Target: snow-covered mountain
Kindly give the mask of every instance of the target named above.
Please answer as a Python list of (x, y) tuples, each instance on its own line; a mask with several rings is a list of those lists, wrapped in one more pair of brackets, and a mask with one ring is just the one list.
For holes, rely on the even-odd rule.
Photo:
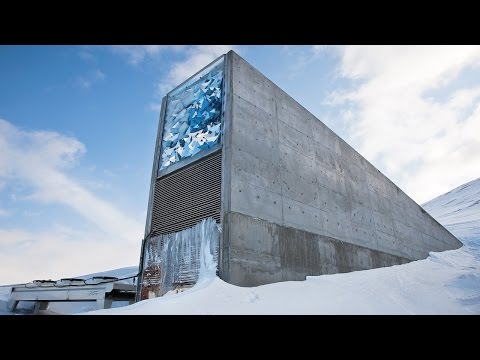
[[(182, 293), (176, 294), (168, 294), (161, 298), (146, 300), (132, 305), (106, 310), (85, 312), (85, 314), (286, 314), (480, 314), (480, 178), (461, 186), (424, 204), (424, 208), (443, 225), (465, 244), (461, 249), (437, 253), (431, 252), (429, 258), (402, 265), (349, 273), (308, 277), (306, 281), (284, 282), (248, 288), (233, 286), (216, 277), (210, 279)], [(133, 267), (110, 271), (108, 275), (121, 277), (134, 274), (137, 268)], [(68, 313), (92, 310), (86, 306), (82, 309), (66, 310), (67, 305), (54, 304), (55, 311)], [(2, 302), (8, 299), (7, 293), (2, 294), (0, 287), (0, 314), (2, 310)]]
[(476, 240), (478, 242), (480, 238), (480, 178), (460, 186), (422, 205), (427, 212), (431, 215), (464, 243), (468, 243), (474, 245)]

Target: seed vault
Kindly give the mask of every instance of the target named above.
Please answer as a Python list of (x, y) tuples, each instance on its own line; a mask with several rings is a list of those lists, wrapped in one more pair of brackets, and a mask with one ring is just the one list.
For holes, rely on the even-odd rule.
[[(303, 280), (305, 276), (346, 272), (400, 264), (428, 257), (428, 252), (459, 248), (461, 243), (384, 175), (330, 129), (282, 90), (231, 50), (166, 95), (162, 103), (153, 167), (144, 242), (182, 232), (207, 218), (213, 219), (221, 227), (218, 237), (218, 274), (227, 282), (242, 286), (253, 286), (280, 281)], [(142, 253), (143, 274), (139, 282), (141, 288), (151, 286), (164, 275), (157, 268), (146, 275), (146, 270), (156, 268)], [(157, 243), (161, 249), (165, 239)]]

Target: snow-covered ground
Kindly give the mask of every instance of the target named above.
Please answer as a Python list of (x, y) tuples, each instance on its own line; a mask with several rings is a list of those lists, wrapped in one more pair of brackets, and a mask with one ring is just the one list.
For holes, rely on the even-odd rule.
[[(161, 298), (147, 300), (128, 306), (105, 310), (85, 312), (85, 314), (103, 314), (107, 315), (120, 314), (480, 314), (480, 178), (461, 186), (425, 204), (425, 209), (464, 243), (461, 249), (430, 254), (427, 259), (396, 266), (349, 273), (308, 277), (306, 281), (284, 282), (248, 288), (233, 286), (216, 277), (207, 278), (193, 288), (178, 294), (168, 294)], [(51, 311), (60, 312), (76, 313), (92, 309), (86, 307), (66, 310), (64, 305), (56, 304), (49, 307)], [(132, 275), (137, 271), (136, 267), (113, 270), (107, 275), (120, 277)], [(8, 298), (8, 288), (0, 288), (0, 314), (6, 311), (5, 302)]]
[(461, 249), (436, 253), (432, 252), (427, 259), (413, 262), (403, 265), (349, 273), (308, 277), (306, 281), (277, 283), (249, 288), (244, 288), (231, 285), (218, 278), (212, 278), (182, 293), (167, 295), (161, 298), (147, 300), (126, 307), (91, 312), (87, 314), (480, 314), (480, 178), (432, 200), (424, 205), (425, 209), (449, 230), (465, 243)]

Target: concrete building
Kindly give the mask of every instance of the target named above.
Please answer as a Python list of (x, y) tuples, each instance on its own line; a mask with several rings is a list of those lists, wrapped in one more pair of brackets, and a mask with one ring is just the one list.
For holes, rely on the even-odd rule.
[[(304, 280), (305, 276), (346, 272), (400, 264), (428, 257), (428, 252), (460, 248), (461, 243), (384, 175), (330, 129), (282, 90), (234, 52), (230, 51), (168, 94), (163, 100), (156, 145), (146, 226), (146, 238), (183, 230), (208, 217), (213, 217), (222, 227), (218, 256), (220, 277), (230, 283), (242, 286), (252, 286), (287, 280)], [(149, 266), (142, 253), (144, 269)]]

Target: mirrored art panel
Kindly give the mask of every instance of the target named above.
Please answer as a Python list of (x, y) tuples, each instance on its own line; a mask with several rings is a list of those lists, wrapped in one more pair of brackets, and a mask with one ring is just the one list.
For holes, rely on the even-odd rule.
[(197, 75), (170, 93), (167, 98), (166, 110), (163, 129), (159, 171), (164, 169), (173, 164), (180, 162), (184, 159), (195, 156), (203, 151), (211, 148), (220, 143), (221, 139), (222, 123), (221, 117), (222, 113), (224, 66), (223, 57)]

